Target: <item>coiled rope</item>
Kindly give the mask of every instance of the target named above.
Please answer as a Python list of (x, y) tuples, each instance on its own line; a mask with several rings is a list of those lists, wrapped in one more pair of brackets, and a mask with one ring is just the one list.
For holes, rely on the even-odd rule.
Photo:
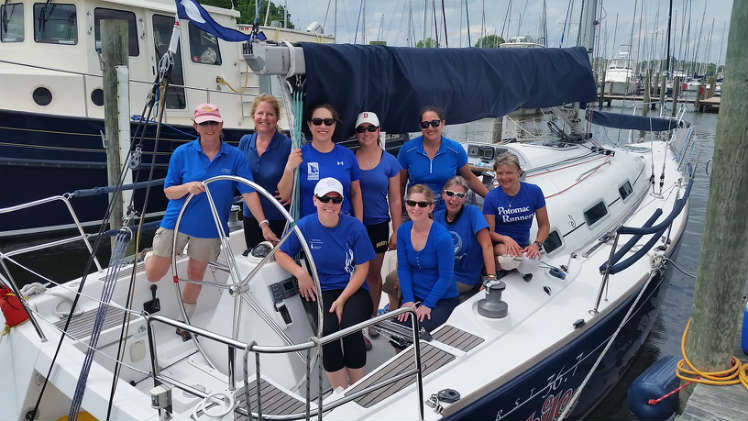
[(721, 386), (741, 384), (748, 390), (748, 363), (743, 363), (735, 356), (731, 356), (731, 367), (725, 370), (717, 371), (703, 371), (695, 367), (689, 359), (686, 352), (685, 345), (686, 338), (691, 324), (691, 320), (689, 320), (683, 332), (681, 343), (681, 350), (683, 358), (678, 362), (676, 370), (676, 375), (679, 379), (690, 382)]

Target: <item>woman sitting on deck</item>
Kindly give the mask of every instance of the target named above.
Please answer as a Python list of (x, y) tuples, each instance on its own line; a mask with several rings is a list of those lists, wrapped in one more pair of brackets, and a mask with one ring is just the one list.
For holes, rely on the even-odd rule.
[[(524, 255), (531, 259), (539, 259), (543, 243), (549, 234), (550, 226), (543, 193), (539, 186), (519, 181), (522, 172), (518, 157), (510, 152), (506, 152), (495, 158), (494, 169), (499, 186), (487, 194), (483, 206), (483, 213), (489, 225), (491, 238), (495, 244), (494, 251), (495, 255), (499, 257), (499, 263), (513, 261), (512, 257)], [(529, 239), (533, 216), (537, 219), (538, 228), (535, 240), (531, 244)], [(505, 263), (501, 269), (514, 269)]]
[[(397, 235), (397, 251), (398, 259), (397, 270), (402, 297), (402, 306), (417, 307), (416, 314), (421, 325), (426, 331), (431, 331), (445, 322), (459, 302), (457, 286), (454, 275), (454, 245), (450, 234), (444, 226), (435, 223), (429, 216), (434, 206), (434, 196), (430, 188), (424, 185), (417, 184), (411, 187), (406, 198), (406, 209), (410, 220), (400, 226)], [(397, 316), (400, 322), (408, 321), (408, 313)]]
[(454, 271), (458, 289), (460, 294), (477, 291), (481, 284), (481, 272), (485, 269), (486, 277), (496, 277), (495, 259), (488, 225), (479, 208), (474, 205), (465, 205), (468, 189), (467, 183), (462, 177), (457, 176), (448, 180), (441, 191), (442, 199), (445, 204), (445, 209), (434, 211), (434, 221), (439, 223), (445, 227), (451, 235), (454, 243)]
[[(342, 214), (343, 186), (337, 179), (327, 177), (319, 181), (314, 188), (313, 203), (317, 212), (300, 219), (298, 225), (310, 247), (311, 252), (320, 280), (322, 297), (317, 297), (314, 283), (308, 271), (295, 262), (293, 258), (302, 248), (296, 235), (291, 234), (275, 255), (278, 264), (297, 278), (300, 295), (308, 301), (321, 299), (324, 313), (323, 326), (323, 335), (327, 335), (369, 319), (372, 311), (372, 303), (366, 278), (370, 261), (376, 257), (364, 225), (354, 217)], [(333, 389), (345, 388), (362, 378), (365, 374), (366, 352), (362, 331), (358, 331), (339, 340), (323, 346), (323, 364)]]

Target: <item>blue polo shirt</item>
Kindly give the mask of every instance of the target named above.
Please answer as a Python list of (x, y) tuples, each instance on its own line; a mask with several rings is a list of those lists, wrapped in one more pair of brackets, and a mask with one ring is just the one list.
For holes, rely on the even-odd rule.
[(423, 136), (419, 136), (405, 143), (401, 148), (398, 155), (398, 159), (403, 169), (407, 170), (409, 178), (408, 185), (425, 184), (434, 192), (435, 200), (435, 210), (442, 210), (444, 206), (440, 196), (442, 188), (446, 181), (458, 174), (460, 169), (467, 164), (467, 154), (462, 146), (457, 142), (442, 136), (440, 147), (433, 159), (428, 158), (423, 146)]
[(453, 298), (458, 296), (458, 291), (454, 275), (454, 247), (450, 233), (442, 224), (432, 223), (424, 248), (420, 251), (416, 251), (412, 246), (411, 237), (412, 221), (408, 221), (400, 226), (397, 233), (397, 271), (404, 302), (413, 302), (417, 298), (423, 300), (423, 305), (433, 309), (439, 300), (446, 298)]
[[(164, 188), (183, 184), (194, 181), (202, 181), (218, 175), (233, 175), (242, 177), (252, 180), (252, 176), (243, 153), (237, 148), (226, 143), (222, 142), (218, 153), (212, 161), (203, 152), (198, 138), (177, 148), (172, 154), (164, 184)], [(198, 238), (217, 238), (218, 234), (212, 215), (206, 193), (201, 193), (190, 200), (181, 220), (179, 232)], [(244, 184), (226, 180), (209, 183), (208, 188), (220, 217), (223, 229), (225, 233), (229, 232), (227, 223), (236, 188), (241, 194), (255, 192), (252, 188)], [(178, 215), (189, 194), (179, 199), (170, 200), (160, 226), (167, 229), (174, 229)]]
[(384, 150), (377, 166), (370, 170), (361, 170), (360, 182), (362, 193), (362, 200), (365, 205), (363, 208), (363, 222), (367, 226), (390, 221), (390, 213), (388, 201), (389, 183), (391, 178), (397, 175), (401, 169), (399, 162), (394, 156)]
[[(242, 136), (240, 141), (239, 148), (245, 155), (255, 182), (274, 195), (277, 189), (277, 185), (281, 178), (291, 150), (291, 140), (280, 132), (276, 131), (263, 155), (259, 157), (256, 146), (257, 133)], [(283, 220), (284, 218), (280, 211), (267, 199), (263, 195), (259, 195), (265, 218), (269, 220)], [(245, 202), (243, 213), (244, 217), (252, 217), (250, 212)]]
[[(308, 243), (320, 280), (322, 291), (345, 289), (357, 265), (370, 261), (376, 257), (374, 250), (365, 227), (358, 219), (347, 215), (340, 215), (338, 226), (329, 229), (319, 222), (318, 215), (314, 213), (300, 219), (297, 224)], [(293, 232), (279, 249), (292, 257), (301, 251), (301, 246), (298, 238)], [(368, 280), (361, 286), (368, 290)]]
[(484, 265), (483, 252), (477, 237), (478, 232), (489, 227), (479, 208), (473, 205), (464, 205), (456, 220), (449, 224), (446, 220), (446, 210), (434, 211), (434, 221), (444, 226), (450, 232), (454, 245), (454, 270), (456, 280), (468, 285), (474, 285), (478, 283), (481, 277), (481, 272)]
[(336, 144), (330, 152), (322, 153), (313, 148), (311, 144), (307, 144), (301, 147), (303, 161), (300, 166), (300, 191), (301, 199), (300, 216), (304, 216), (317, 213), (313, 201), (313, 192), (318, 181), (327, 177), (335, 178), (343, 185), (344, 199), (342, 206), (342, 213), (351, 215), (352, 207), (350, 200), (350, 186), (352, 182), (360, 179), (360, 168), (353, 152), (346, 148)]
[(529, 235), (536, 210), (545, 207), (544, 194), (538, 185), (520, 182), (520, 189), (515, 196), (510, 196), (505, 193), (500, 186), (492, 190), (486, 195), (483, 206), (483, 214), (495, 216), (495, 232), (502, 235), (507, 235), (514, 239), (521, 248), (529, 245)]

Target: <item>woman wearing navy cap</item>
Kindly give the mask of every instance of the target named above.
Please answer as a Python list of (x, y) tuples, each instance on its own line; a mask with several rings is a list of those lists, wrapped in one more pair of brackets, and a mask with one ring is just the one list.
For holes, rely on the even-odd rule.
[[(302, 248), (296, 235), (290, 235), (275, 255), (276, 262), (287, 271), (297, 278), (300, 294), (306, 301), (321, 299), (324, 313), (323, 326), (323, 335), (329, 335), (337, 331), (364, 321), (370, 317), (372, 305), (366, 280), (369, 263), (375, 256), (364, 225), (354, 217), (340, 213), (344, 197), (342, 184), (334, 178), (323, 178), (315, 186), (312, 200), (317, 212), (300, 219), (297, 224), (308, 244), (319, 276), (322, 296), (317, 296), (314, 283), (308, 271), (295, 262), (293, 258)], [(323, 346), (323, 364), (333, 389), (345, 388), (362, 378), (365, 374), (366, 352), (363, 335), (360, 330), (337, 341)]]

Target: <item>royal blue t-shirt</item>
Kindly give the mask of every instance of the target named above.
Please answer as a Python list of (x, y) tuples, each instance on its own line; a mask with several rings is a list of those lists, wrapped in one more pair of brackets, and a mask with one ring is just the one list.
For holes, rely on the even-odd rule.
[[(291, 150), (291, 140), (284, 135), (276, 131), (263, 155), (259, 157), (256, 146), (257, 133), (242, 136), (240, 141), (239, 148), (245, 155), (247, 160), (255, 182), (261, 186), (274, 196), (277, 189), (277, 185), (281, 178)], [(284, 218), (280, 211), (267, 199), (263, 195), (259, 195), (264, 215), (267, 220), (283, 220)], [(245, 202), (243, 214), (246, 218), (252, 216)]]
[(344, 147), (337, 145), (329, 152), (322, 153), (313, 148), (311, 144), (307, 144), (301, 147), (303, 161), (300, 166), (300, 192), (301, 198), (300, 217), (316, 213), (316, 209), (313, 203), (313, 197), (314, 188), (319, 180), (328, 177), (336, 178), (343, 185), (344, 195), (344, 200), (342, 204), (342, 212), (346, 214), (352, 214), (352, 206), (350, 200), (350, 186), (352, 182), (360, 179), (360, 168), (353, 152)]
[(451, 236), (445, 227), (437, 223), (432, 224), (425, 246), (420, 252), (414, 250), (411, 240), (412, 221), (408, 221), (400, 226), (397, 233), (397, 271), (404, 302), (414, 302), (416, 297), (423, 299), (423, 305), (433, 309), (440, 299), (458, 297), (458, 291), (454, 275), (454, 247)]
[(492, 190), (486, 195), (483, 206), (483, 214), (495, 216), (495, 232), (512, 237), (521, 247), (529, 246), (529, 234), (533, 219), (536, 210), (545, 207), (545, 201), (543, 193), (539, 186), (530, 183), (520, 182), (520, 190), (514, 197), (505, 194), (500, 186)]
[(404, 143), (398, 154), (398, 159), (403, 169), (408, 170), (408, 185), (425, 184), (434, 192), (435, 200), (435, 210), (443, 209), (444, 205), (441, 199), (440, 193), (446, 181), (458, 174), (460, 169), (467, 164), (467, 155), (463, 147), (455, 141), (442, 136), (440, 148), (433, 159), (428, 158), (423, 146), (423, 135)]
[[(164, 188), (183, 184), (194, 181), (203, 181), (209, 178), (220, 175), (234, 175), (253, 180), (252, 174), (243, 153), (237, 148), (226, 143), (222, 142), (218, 153), (211, 162), (207, 155), (203, 152), (198, 138), (194, 141), (179, 146), (172, 154), (164, 184)], [(202, 193), (192, 197), (180, 223), (179, 232), (198, 238), (217, 238), (218, 234), (212, 215), (206, 193)], [(255, 192), (252, 188), (242, 183), (226, 180), (209, 183), (208, 187), (220, 217), (224, 233), (229, 233), (227, 223), (236, 188), (241, 194)], [(179, 199), (170, 200), (160, 226), (167, 229), (174, 229), (178, 215), (189, 194)]]
[[(322, 291), (345, 289), (357, 265), (367, 262), (375, 258), (374, 250), (365, 227), (358, 219), (347, 215), (340, 215), (339, 224), (333, 228), (328, 228), (320, 224), (317, 213), (301, 218), (297, 223), (309, 246), (320, 280)], [(302, 250), (298, 237), (292, 233), (279, 249), (292, 257)], [(362, 287), (368, 290), (368, 280), (366, 280)]]
[(389, 182), (391, 177), (396, 176), (402, 168), (396, 158), (388, 152), (383, 151), (379, 164), (371, 170), (361, 170), (360, 182), (364, 207), (363, 223), (367, 226), (390, 221), (390, 216), (388, 200)]
[(464, 205), (462, 210), (457, 219), (451, 223), (446, 222), (446, 210), (434, 211), (434, 221), (446, 227), (451, 235), (454, 245), (454, 270), (456, 280), (465, 284), (474, 285), (479, 282), (484, 262), (481, 246), (477, 239), (478, 232), (483, 229), (487, 229), (488, 225), (479, 208), (473, 205)]

